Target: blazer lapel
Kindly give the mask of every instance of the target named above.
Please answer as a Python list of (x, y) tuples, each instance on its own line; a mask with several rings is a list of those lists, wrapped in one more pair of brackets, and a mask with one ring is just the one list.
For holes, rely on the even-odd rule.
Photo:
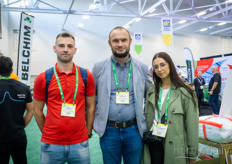
[(106, 90), (107, 92), (109, 97), (110, 97), (111, 91), (111, 74), (112, 70), (111, 59), (110, 57), (106, 64), (105, 69), (106, 67), (105, 72), (106, 70), (105, 75), (106, 86)]
[[(139, 80), (136, 71), (137, 73), (137, 68), (136, 61), (134, 61), (131, 57), (132, 62), (132, 66), (133, 80), (133, 84), (134, 88), (133, 86), (134, 91), (134, 95), (137, 95), (137, 91), (139, 87), (137, 87), (137, 81)], [(135, 100), (136, 102), (136, 96), (134, 96)]]

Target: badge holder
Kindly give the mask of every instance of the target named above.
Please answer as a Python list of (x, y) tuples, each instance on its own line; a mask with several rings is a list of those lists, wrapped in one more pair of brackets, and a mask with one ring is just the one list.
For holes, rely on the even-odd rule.
[(167, 121), (165, 121), (165, 115), (162, 116), (164, 117), (160, 118), (162, 119), (158, 121), (155, 126), (153, 130), (152, 135), (154, 135), (164, 138), (166, 137), (167, 129), (168, 128)]
[(76, 104), (74, 104), (62, 103), (61, 116), (71, 117), (75, 117), (75, 114)]
[(160, 137), (165, 138), (166, 136), (168, 125), (167, 124), (157, 123), (156, 124), (152, 133), (152, 135), (155, 135)]
[(129, 92), (128, 91), (124, 92), (118, 92), (120, 91), (116, 92), (116, 104), (129, 104)]

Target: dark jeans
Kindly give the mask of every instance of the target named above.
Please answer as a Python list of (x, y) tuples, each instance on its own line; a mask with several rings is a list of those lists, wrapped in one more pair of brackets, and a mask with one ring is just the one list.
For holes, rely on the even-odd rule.
[(213, 110), (214, 115), (215, 114), (219, 114), (220, 105), (219, 102), (219, 94), (215, 93), (211, 94), (213, 95), (210, 95), (209, 99), (209, 103), (211, 106)]
[(202, 91), (197, 91), (196, 93), (198, 101), (198, 105), (199, 113), (200, 113), (201, 106), (203, 97), (203, 91), (201, 90)]
[(27, 142), (26, 136), (24, 136), (16, 141), (4, 143), (0, 143), (0, 163), (3, 164), (9, 164), (10, 155), (12, 157), (14, 164), (27, 164), (26, 150)]

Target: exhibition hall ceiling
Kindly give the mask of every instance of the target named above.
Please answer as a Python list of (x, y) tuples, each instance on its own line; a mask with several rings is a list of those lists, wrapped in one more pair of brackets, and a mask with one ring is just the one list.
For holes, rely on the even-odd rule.
[(150, 32), (154, 31), (159, 32), (161, 28), (161, 18), (166, 17), (172, 18), (173, 22), (173, 32), (176, 34), (194, 34), (215, 35), (228, 37), (232, 37), (232, 0), (1, 0), (2, 11), (19, 12), (29, 12), (29, 14), (33, 15), (33, 13), (52, 14), (62, 14), (62, 29), (66, 29), (70, 25), (78, 29), (90, 30), (92, 28), (101, 28), (104, 26), (109, 25), (113, 27), (120, 25), (130, 29), (135, 29), (138, 27), (142, 27)]

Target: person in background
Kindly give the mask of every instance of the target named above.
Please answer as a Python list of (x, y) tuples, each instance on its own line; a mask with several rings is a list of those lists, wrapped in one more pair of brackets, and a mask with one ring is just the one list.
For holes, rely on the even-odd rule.
[[(13, 70), (12, 73), (10, 75), (11, 78), (16, 80), (19, 81), (19, 79), (17, 75), (13, 73)], [(0, 51), (0, 57), (3, 56), (4, 56)]]
[(133, 58), (130, 53), (130, 47), (132, 40), (129, 31), (122, 27), (115, 27), (110, 33), (108, 42), (113, 54), (112, 56), (104, 60), (94, 64), (92, 72), (95, 80), (97, 97), (98, 103), (96, 107), (94, 125), (94, 129), (100, 137), (100, 144), (103, 156), (103, 160), (104, 164), (121, 164), (122, 157), (125, 164), (141, 164), (142, 151), (143, 147), (142, 142), (142, 135), (146, 128), (143, 105), (145, 95), (147, 90), (151, 84), (148, 67), (141, 62)]
[(33, 106), (31, 94), (29, 88), (24, 84), (11, 78), (10, 75), (13, 70), (12, 68), (13, 64), (12, 60), (8, 57), (2, 56), (0, 59), (0, 164), (8, 164), (11, 156), (15, 164), (27, 164), (27, 158), (26, 154), (27, 140), (26, 134), (24, 128), (28, 125), (31, 120), (33, 116)]
[[(46, 87), (46, 83), (45, 72), (39, 74), (35, 81), (34, 88), (34, 114), (38, 125), (42, 133), (41, 146), (41, 153), (40, 164), (65, 164), (66, 161), (69, 164), (90, 164), (89, 145), (88, 141), (92, 134), (92, 130), (94, 118), (95, 102), (95, 95), (94, 80), (92, 75), (87, 69), (87, 85), (86, 87), (81, 74), (80, 68), (73, 63), (73, 57), (76, 52), (75, 43), (75, 38), (70, 34), (65, 32), (57, 35), (55, 44), (53, 48), (57, 56), (57, 62), (52, 70), (53, 74), (47, 90)], [(46, 102), (47, 108), (47, 116), (44, 116), (43, 109)]]
[(145, 110), (146, 117), (147, 131), (153, 131), (153, 135), (160, 136), (161, 141), (149, 144), (144, 144), (143, 161), (144, 164), (189, 164), (196, 163), (196, 159), (198, 151), (198, 133), (199, 119), (197, 107), (197, 102), (195, 92), (188, 86), (179, 78), (175, 78), (178, 76), (174, 64), (171, 58), (166, 52), (160, 52), (155, 54), (152, 61), (153, 69), (153, 75), (154, 85), (151, 86), (147, 92)]
[(197, 72), (197, 76), (194, 80), (193, 85), (193, 90), (195, 90), (198, 100), (198, 104), (199, 114), (203, 114), (203, 112), (201, 110), (202, 100), (204, 97), (205, 81), (203, 77), (202, 79), (202, 75), (201, 77), (202, 73), (201, 70), (198, 70)]
[(209, 92), (210, 96), (209, 99), (209, 103), (211, 106), (213, 110), (213, 114), (214, 114), (218, 115), (220, 110), (219, 95), (219, 94), (221, 90), (221, 76), (218, 72), (218, 67), (216, 66), (212, 66), (211, 70), (212, 70), (213, 75), (210, 80), (209, 85)]
[(185, 83), (186, 81), (184, 77), (184, 76), (181, 75), (181, 72), (177, 72), (178, 75), (181, 80)]

